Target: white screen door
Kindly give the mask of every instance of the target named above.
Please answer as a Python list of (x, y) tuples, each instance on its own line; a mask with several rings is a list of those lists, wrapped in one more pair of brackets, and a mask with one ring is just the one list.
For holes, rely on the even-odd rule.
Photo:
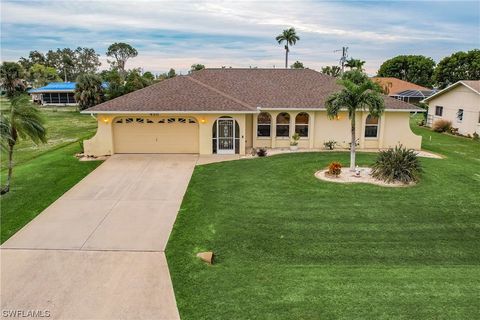
[(234, 142), (235, 140), (234, 119), (217, 119), (217, 154), (235, 154), (235, 144)]

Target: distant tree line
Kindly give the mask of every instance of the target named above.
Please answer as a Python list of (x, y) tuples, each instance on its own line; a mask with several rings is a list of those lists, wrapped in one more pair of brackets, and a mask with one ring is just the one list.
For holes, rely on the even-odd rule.
[[(442, 89), (460, 80), (476, 80), (480, 79), (480, 49), (474, 49), (466, 52), (460, 51), (444, 58), (437, 64), (432, 58), (421, 55), (400, 55), (383, 62), (378, 71), (376, 76), (383, 77), (393, 77), (427, 87), (434, 87)], [(363, 70), (364, 61), (352, 58), (346, 61), (345, 67), (351, 70)], [(338, 66), (326, 66), (321, 69), (322, 73), (335, 77), (339, 77), (342, 69)]]

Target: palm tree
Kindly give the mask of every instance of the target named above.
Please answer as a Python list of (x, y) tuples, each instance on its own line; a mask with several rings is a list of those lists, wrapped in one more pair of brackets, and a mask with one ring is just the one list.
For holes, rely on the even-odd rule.
[(43, 143), (47, 142), (46, 135), (46, 130), (43, 124), (43, 120), (39, 111), (30, 103), (28, 95), (21, 95), (14, 97), (11, 101), (10, 108), (2, 111), (0, 118), (1, 146), (3, 151), (8, 152), (8, 171), (6, 183), (2, 188), (0, 192), (2, 195), (10, 191), (11, 179), (13, 171), (13, 154), (15, 145), (19, 138), (24, 139), (30, 138), (29, 139), (36, 143), (42, 142)]
[(352, 70), (356, 69), (360, 71), (363, 71), (363, 66), (366, 62), (362, 60), (358, 59), (350, 58), (352, 59), (347, 60), (345, 64), (346, 67), (350, 68), (350, 70)]
[(300, 40), (299, 36), (296, 35), (296, 33), (295, 28), (291, 27), (291, 28), (283, 30), (282, 34), (278, 35), (276, 38), (277, 42), (280, 44), (285, 41), (285, 48), (286, 52), (285, 61), (285, 68), (288, 68), (288, 61), (289, 45), (291, 46), (295, 45), (298, 40)]
[(78, 102), (80, 110), (84, 110), (102, 102), (104, 93), (103, 91), (101, 78), (97, 75), (93, 74), (83, 74), (78, 76), (75, 90), (75, 100)]
[[(357, 111), (363, 111), (368, 110), (370, 115), (374, 117), (378, 117), (384, 112), (384, 99), (378, 91), (378, 87), (366, 77), (357, 77), (356, 78), (363, 78), (364, 82), (356, 82), (346, 78), (339, 81), (339, 84), (343, 85), (343, 89), (330, 95), (325, 103), (327, 114), (330, 118), (336, 118), (341, 110), (347, 110), (351, 121), (351, 135), (350, 158), (350, 169), (355, 170), (356, 130), (355, 116)], [(351, 71), (356, 73), (363, 74), (359, 71)]]

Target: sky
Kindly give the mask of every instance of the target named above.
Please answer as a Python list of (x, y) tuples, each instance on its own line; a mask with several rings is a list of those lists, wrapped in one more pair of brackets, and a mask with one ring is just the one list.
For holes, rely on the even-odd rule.
[(347, 45), (349, 57), (365, 60), (367, 73), (374, 75), (383, 61), (400, 54), (421, 54), (432, 58), (437, 62), (442, 58), (460, 50), (465, 51), (480, 47), (480, 1), (316, 1), (310, 0), (278, 1), (123, 1), (11, 1), (1, 0), (1, 61), (16, 61), (22, 56), (27, 57), (31, 49), (45, 52), (51, 49), (85, 47), (93, 48), (101, 55), (102, 69), (108, 68), (105, 52), (110, 43), (126, 42), (138, 49), (139, 55), (127, 63), (127, 68), (141, 67), (145, 71), (160, 73), (172, 68), (185, 74), (193, 63), (200, 63), (210, 67), (257, 67), (261, 68), (284, 67), (285, 49), (275, 41), (275, 37), (286, 28), (295, 27), (301, 40), (290, 50), (289, 65), (298, 59), (307, 67), (318, 70), (325, 65), (338, 65), (341, 53), (336, 51)]

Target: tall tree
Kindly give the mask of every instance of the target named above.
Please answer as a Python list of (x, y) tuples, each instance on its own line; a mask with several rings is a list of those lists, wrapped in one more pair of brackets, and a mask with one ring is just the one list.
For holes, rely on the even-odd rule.
[(3, 62), (0, 68), (0, 79), (1, 83), (5, 90), (8, 97), (13, 97), (16, 93), (24, 91), (25, 87), (24, 79), (26, 74), (24, 69), (20, 64), (13, 62)]
[(20, 95), (11, 99), (10, 108), (2, 111), (0, 118), (1, 138), (1, 142), (2, 149), (8, 153), (8, 169), (6, 183), (2, 188), (0, 192), (2, 195), (9, 192), (10, 190), (14, 164), (13, 159), (14, 148), (19, 138), (24, 139), (29, 139), (36, 143), (47, 141), (46, 134), (46, 130), (43, 124), (43, 120), (38, 110), (30, 103), (28, 95)]
[(112, 61), (108, 61), (110, 62), (113, 68), (118, 68), (122, 74), (125, 74), (125, 66), (128, 59), (136, 57), (138, 55), (138, 51), (130, 45), (126, 43), (114, 43), (108, 47), (106, 54), (108, 57), (112, 57), (116, 60)]
[(281, 45), (284, 41), (285, 43), (285, 51), (286, 49), (285, 56), (285, 68), (288, 68), (288, 54), (290, 50), (289, 47), (295, 45), (298, 40), (300, 40), (300, 38), (296, 33), (295, 28), (291, 27), (291, 28), (283, 30), (281, 34), (276, 37), (276, 41)]
[(201, 64), (194, 64), (191, 66), (191, 70), (190, 70), (191, 72), (195, 71), (199, 71), (200, 70), (205, 69), (205, 65)]
[(385, 61), (380, 67), (376, 76), (383, 77), (394, 77), (406, 81), (414, 83), (421, 86), (430, 87), (433, 85), (432, 78), (434, 71), (435, 63), (431, 58), (420, 55), (401, 55)]
[(305, 69), (305, 68), (302, 62), (301, 62), (297, 60), (297, 61), (290, 66), (293, 69)]
[(75, 76), (86, 73), (97, 73), (98, 68), (101, 64), (99, 60), (99, 54), (97, 54), (93, 48), (79, 47), (75, 51)]
[(30, 78), (33, 82), (33, 86), (36, 88), (43, 86), (50, 82), (55, 81), (60, 81), (61, 79), (58, 75), (56, 69), (52, 67), (48, 67), (38, 63), (35, 63), (29, 70), (29, 76)]
[(341, 68), (338, 66), (327, 66), (321, 68), (321, 73), (335, 77), (339, 77), (341, 73)]
[(34, 64), (42, 64), (42, 65), (46, 64), (46, 58), (43, 53), (40, 52), (35, 50), (36, 51), (30, 51), (28, 58), (20, 57), (19, 62), (25, 70), (29, 70)]
[(80, 110), (84, 110), (102, 102), (104, 93), (100, 76), (93, 74), (83, 74), (78, 76), (76, 81), (75, 96), (75, 100), (78, 102)]
[(344, 87), (339, 91), (330, 95), (325, 103), (327, 114), (330, 118), (336, 118), (341, 111), (347, 111), (351, 122), (350, 169), (355, 170), (356, 141), (356, 112), (368, 110), (370, 115), (374, 117), (380, 117), (384, 110), (384, 100), (382, 96), (378, 91), (378, 86), (368, 79), (368, 77), (358, 70), (354, 70), (345, 73), (342, 80), (338, 82)]
[(349, 68), (352, 70), (356, 69), (360, 71), (363, 71), (363, 67), (365, 63), (365, 61), (358, 59), (351, 58), (347, 60), (346, 61), (345, 66)]
[(480, 79), (480, 49), (475, 49), (467, 52), (460, 51), (455, 53), (448, 57), (443, 58), (438, 64), (434, 73), (434, 80), (440, 89), (442, 89), (460, 80), (476, 80)]

